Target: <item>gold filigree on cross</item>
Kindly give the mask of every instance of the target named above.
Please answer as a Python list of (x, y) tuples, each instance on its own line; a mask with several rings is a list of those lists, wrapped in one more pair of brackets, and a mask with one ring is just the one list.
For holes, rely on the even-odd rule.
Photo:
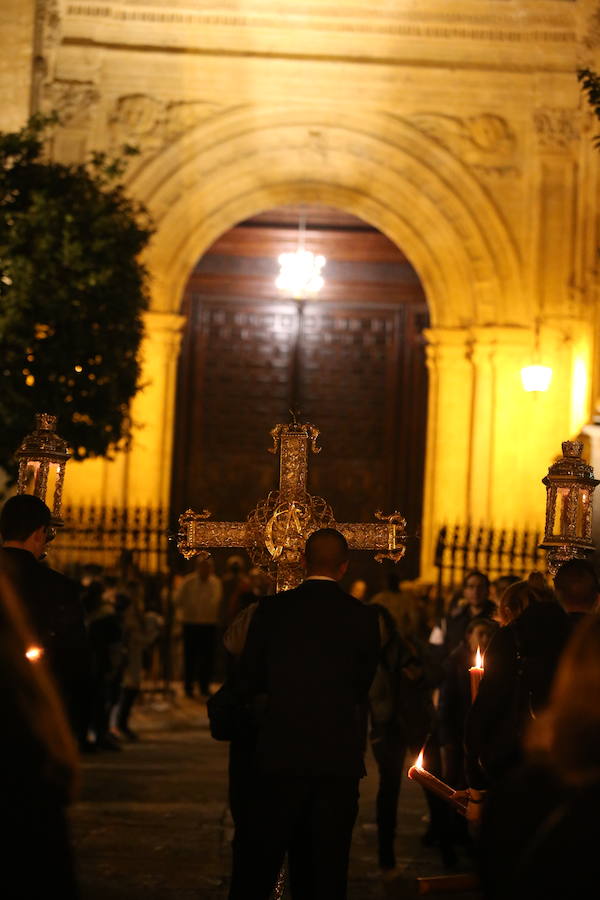
[(207, 509), (198, 514), (188, 509), (179, 519), (178, 549), (188, 559), (218, 547), (245, 548), (254, 565), (267, 571), (275, 578), (278, 591), (298, 585), (303, 577), (302, 554), (306, 540), (312, 532), (324, 527), (336, 528), (344, 535), (351, 549), (377, 550), (376, 560), (390, 559), (397, 563), (405, 554), (406, 520), (397, 512), (385, 516), (380, 510), (375, 513), (378, 523), (336, 523), (332, 508), (325, 499), (307, 492), (309, 442), (313, 453), (321, 452), (316, 443), (320, 431), (311, 424), (298, 424), (294, 415), (292, 424), (278, 424), (271, 432), (274, 444), (270, 452), (280, 453), (280, 468), (279, 489), (271, 492), (250, 513), (246, 522), (211, 522)]

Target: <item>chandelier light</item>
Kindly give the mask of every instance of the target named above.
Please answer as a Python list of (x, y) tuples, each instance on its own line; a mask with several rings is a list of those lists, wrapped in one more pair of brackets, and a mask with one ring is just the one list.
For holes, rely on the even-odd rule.
[(322, 254), (317, 254), (300, 247), (294, 252), (281, 253), (278, 258), (280, 270), (275, 283), (278, 289), (284, 291), (296, 299), (301, 299), (318, 293), (325, 284), (321, 272), (326, 263), (326, 258)]

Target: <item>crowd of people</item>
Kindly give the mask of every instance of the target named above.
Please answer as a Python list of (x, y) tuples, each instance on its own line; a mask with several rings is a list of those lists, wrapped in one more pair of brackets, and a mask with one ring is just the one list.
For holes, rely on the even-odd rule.
[[(591, 847), (600, 758), (597, 709), (593, 700), (600, 674), (600, 618), (595, 615), (600, 586), (592, 564), (576, 558), (562, 564), (552, 583), (537, 571), (524, 578), (507, 573), (490, 582), (485, 572), (471, 571), (437, 617), (431, 604), (402, 591), (393, 574), (384, 590), (369, 598), (366, 582), (352, 582), (343, 614), (330, 635), (328, 618), (339, 599), (331, 585), (325, 602), (323, 580), (339, 581), (347, 555), (334, 544), (329, 563), (317, 565), (307, 550), (307, 579), (299, 588), (249, 606), (225, 633), (225, 646), (237, 663), (233, 681), (240, 697), (268, 698), (266, 709), (258, 705), (236, 725), (228, 702), (231, 806), (236, 826), (230, 899), (268, 897), (286, 852), (293, 898), (344, 897), (349, 841), (356, 810), (352, 803), (356, 785), (341, 747), (352, 748), (349, 724), (334, 721), (332, 709), (348, 707), (348, 697), (332, 671), (345, 671), (357, 705), (368, 707), (370, 744), (379, 779), (376, 805), (379, 863), (384, 880), (396, 878), (396, 826), (403, 773), (422, 749), (423, 767), (452, 787), (466, 814), (426, 791), (430, 822), (421, 840), (439, 851), (444, 866), (452, 870), (461, 849), (473, 860), (486, 900), (511, 897), (548, 898), (574, 896), (598, 870)], [(356, 638), (346, 631), (354, 615), (352, 601), (376, 616), (378, 648), (374, 664), (372, 632), (366, 620), (362, 624), (363, 648), (353, 665), (337, 657), (339, 643), (356, 648)], [(475, 666), (477, 650), (483, 657), (483, 675), (475, 697), (469, 670)], [(326, 834), (314, 823), (324, 813), (315, 794), (327, 797)], [(316, 646), (306, 622), (326, 640)], [(365, 692), (364, 667), (371, 665), (370, 688)], [(338, 753), (331, 757), (328, 750), (337, 737)], [(216, 722), (223, 707), (213, 704)]]
[[(397, 626), (386, 607), (373, 598), (379, 614), (382, 647), (379, 664), (369, 695), (372, 748), (379, 772), (377, 807), (380, 865), (384, 873), (394, 874), (393, 844), (401, 774), (408, 753), (424, 749), (424, 767), (456, 790), (455, 798), (466, 803), (466, 818), (435, 796), (427, 795), (431, 821), (422, 841), (438, 847), (444, 864), (450, 868), (457, 862), (457, 846), (465, 849), (479, 870), (485, 897), (499, 900), (509, 897), (548, 898), (574, 896), (598, 870), (589, 837), (600, 770), (598, 714), (594, 696), (600, 674), (599, 638), (600, 617), (596, 615), (600, 586), (594, 567), (588, 560), (572, 559), (562, 565), (551, 583), (538, 571), (523, 579), (507, 573), (491, 582), (482, 571), (467, 572), (460, 591), (450, 598), (445, 614), (433, 623), (427, 641), (407, 616), (406, 630)], [(474, 698), (469, 670), (475, 665), (478, 649), (483, 658), (483, 676)]]
[[(598, 868), (592, 846), (595, 804), (600, 784), (600, 733), (596, 695), (600, 687), (600, 616), (595, 615), (600, 586), (592, 563), (576, 558), (562, 564), (551, 584), (541, 573), (502, 575), (491, 583), (485, 573), (472, 570), (443, 607), (402, 591), (396, 575), (390, 575), (384, 590), (370, 597), (366, 582), (353, 582), (347, 593), (338, 584), (348, 578), (348, 550), (342, 535), (330, 528), (313, 533), (305, 545), (306, 580), (296, 589), (275, 595), (271, 581), (259, 570), (246, 571), (241, 557), (231, 556), (222, 577), (215, 575), (212, 559), (199, 559), (192, 574), (179, 580), (166, 606), (159, 590), (149, 602), (148, 586), (129, 558), (114, 573), (86, 566), (79, 584), (43, 564), (51, 511), (36, 497), (21, 494), (7, 501), (0, 514), (0, 608), (3, 676), (2, 713), (15, 739), (3, 745), (7, 813), (14, 826), (7, 858), (16, 879), (32, 835), (44, 845), (52, 884), (63, 898), (77, 898), (65, 809), (77, 790), (78, 752), (114, 751), (137, 737), (129, 720), (152, 649), (166, 632), (180, 640), (182, 687), (191, 702), (207, 700), (213, 735), (230, 741), (230, 805), (235, 824), (230, 900), (268, 900), (286, 856), (293, 899), (345, 898), (349, 850), (368, 736), (379, 779), (376, 805), (379, 863), (383, 878), (396, 878), (396, 826), (403, 773), (422, 749), (423, 767), (449, 784), (467, 815), (428, 792), (429, 823), (422, 842), (437, 849), (445, 866), (451, 869), (464, 849), (478, 869), (486, 899), (573, 897)], [(484, 673), (475, 696), (469, 671), (481, 651)], [(8, 895), (17, 898), (39, 893), (35, 872), (26, 888)]]

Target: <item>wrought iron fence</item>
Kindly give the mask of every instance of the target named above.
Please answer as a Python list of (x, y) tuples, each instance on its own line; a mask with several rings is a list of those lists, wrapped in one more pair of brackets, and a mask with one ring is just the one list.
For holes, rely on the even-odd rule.
[(547, 571), (546, 554), (538, 546), (542, 538), (541, 531), (525, 529), (499, 529), (458, 525), (440, 527), (435, 552), (435, 565), (438, 569), (439, 587), (452, 588), (459, 585), (468, 571), (478, 569), (484, 572), (492, 579), (502, 574), (526, 575), (533, 570)]
[(63, 508), (64, 527), (59, 530), (56, 540), (48, 547), (52, 565), (65, 571), (77, 569), (86, 564), (96, 564), (106, 570), (116, 569), (126, 556), (145, 575), (167, 571), (169, 550), (168, 535), (169, 518), (167, 509), (153, 506), (122, 507), (117, 506), (69, 505)]

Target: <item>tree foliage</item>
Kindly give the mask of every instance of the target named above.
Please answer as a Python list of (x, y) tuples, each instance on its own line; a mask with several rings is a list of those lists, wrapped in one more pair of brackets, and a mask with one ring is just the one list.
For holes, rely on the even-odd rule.
[[(592, 108), (597, 118), (600, 119), (600, 75), (589, 69), (580, 69), (577, 73), (578, 80), (582, 86), (582, 90), (587, 94), (588, 103)], [(596, 148), (600, 150), (600, 133), (593, 137), (593, 142)]]
[[(20, 132), (0, 134), (0, 465), (11, 471), (12, 456), (24, 435), (32, 430), (35, 412), (51, 412), (59, 417), (59, 433), (71, 444), (75, 459), (108, 454), (127, 440), (129, 404), (139, 386), (138, 350), (142, 334), (142, 314), (147, 305), (146, 271), (137, 258), (150, 239), (151, 229), (144, 209), (127, 197), (119, 178), (124, 169), (124, 157), (112, 158), (96, 152), (86, 164), (66, 165), (44, 159), (44, 132), (57, 118), (36, 116)], [(136, 151), (124, 147), (125, 155)]]

